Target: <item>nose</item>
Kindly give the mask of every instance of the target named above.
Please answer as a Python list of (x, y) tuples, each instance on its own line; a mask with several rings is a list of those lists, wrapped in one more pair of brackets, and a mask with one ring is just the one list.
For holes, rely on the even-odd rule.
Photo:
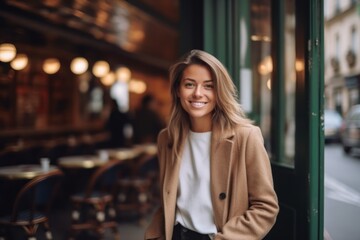
[(202, 89), (201, 85), (197, 85), (194, 90), (193, 95), (193, 96), (199, 98), (197, 97), (201, 97), (203, 93), (202, 94)]

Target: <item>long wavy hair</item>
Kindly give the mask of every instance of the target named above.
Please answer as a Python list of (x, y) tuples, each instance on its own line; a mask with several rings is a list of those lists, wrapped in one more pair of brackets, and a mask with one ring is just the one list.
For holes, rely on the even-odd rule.
[(218, 59), (206, 52), (199, 50), (192, 50), (186, 54), (176, 63), (170, 67), (170, 79), (172, 102), (171, 115), (168, 125), (169, 143), (169, 147), (173, 148), (176, 156), (179, 157), (179, 147), (188, 133), (190, 128), (190, 119), (188, 114), (182, 107), (178, 94), (183, 72), (188, 66), (195, 64), (201, 65), (207, 67), (210, 71), (214, 86), (216, 98), (216, 102), (212, 117), (213, 123), (219, 126), (220, 131), (233, 130), (238, 124), (248, 124), (252, 122), (246, 116), (238, 100), (237, 90), (231, 78), (226, 69)]

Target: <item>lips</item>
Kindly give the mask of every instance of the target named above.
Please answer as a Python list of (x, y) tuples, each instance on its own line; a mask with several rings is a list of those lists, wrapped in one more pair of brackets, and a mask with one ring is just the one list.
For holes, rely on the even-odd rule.
[(191, 106), (195, 108), (201, 108), (206, 105), (206, 102), (200, 102), (190, 101)]

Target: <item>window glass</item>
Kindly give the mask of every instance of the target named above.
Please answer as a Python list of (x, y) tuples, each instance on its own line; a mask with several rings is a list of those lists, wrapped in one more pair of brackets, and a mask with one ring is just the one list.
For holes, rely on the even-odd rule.
[(358, 40), (357, 42), (357, 35), (358, 35), (355, 27), (353, 27), (351, 31), (351, 49), (354, 53), (356, 52), (358, 47), (357, 44)]
[[(304, 67), (303, 62), (296, 62), (296, 51), (295, 30), (296, 26), (295, 17), (295, 0), (284, 1), (284, 16), (281, 17), (284, 19), (284, 27), (283, 36), (284, 42), (283, 46), (278, 46), (283, 53), (284, 66), (280, 68), (282, 72), (275, 75), (284, 77), (284, 81), (276, 81), (273, 83), (271, 78), (273, 70), (272, 50), (271, 48), (272, 44), (271, 25), (272, 20), (271, 11), (271, 3), (267, 1), (258, 1), (251, 1), (251, 58), (253, 83), (255, 83), (256, 98), (254, 100), (254, 110), (259, 113), (259, 125), (263, 134), (266, 148), (272, 160), (280, 164), (290, 166), (294, 166), (295, 149), (295, 129), (296, 125), (295, 118), (295, 102), (296, 80), (296, 71), (302, 71)], [(278, 127), (283, 128), (282, 135), (278, 136), (276, 135), (271, 123), (274, 118), (272, 115), (273, 101), (278, 96), (273, 96), (271, 87), (280, 87), (273, 84), (283, 84), (279, 89), (283, 89), (281, 94), (285, 95), (280, 99), (285, 99), (283, 104), (284, 108), (276, 111), (276, 118), (281, 117), (284, 124)]]
[(292, 165), (294, 164), (295, 148), (295, 128), (296, 124), (295, 117), (295, 102), (296, 80), (296, 71), (303, 71), (304, 66), (302, 62), (296, 62), (296, 50), (295, 29), (296, 25), (295, 16), (295, 4), (294, 0), (290, 0), (288, 1), (284, 1), (285, 7), (284, 42), (284, 59), (285, 57), (284, 66), (284, 80), (285, 88), (284, 86), (285, 96), (285, 107), (284, 146), (284, 163)]
[(344, 112), (342, 110), (342, 97), (343, 99), (342, 90), (339, 88), (335, 89), (334, 91), (335, 107), (336, 111), (340, 112), (340, 113)]
[(255, 1), (251, 1), (251, 17), (250, 15), (251, 23), (251, 28), (250, 32), (251, 36), (251, 54), (252, 76), (256, 93), (254, 100), (254, 109), (259, 115), (258, 120), (264, 138), (265, 146), (270, 156), (272, 155), (271, 140), (271, 110), (272, 102), (271, 81), (271, 77), (273, 69), (271, 54), (271, 1), (266, 1), (257, 0)]
[(335, 39), (335, 51), (337, 52), (335, 52), (337, 60), (339, 60), (340, 54), (340, 38), (339, 34), (336, 34)]

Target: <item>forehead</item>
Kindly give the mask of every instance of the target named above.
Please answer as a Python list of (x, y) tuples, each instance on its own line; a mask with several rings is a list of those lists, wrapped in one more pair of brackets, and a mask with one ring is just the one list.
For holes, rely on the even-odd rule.
[(198, 64), (191, 64), (185, 68), (182, 75), (182, 79), (199, 80), (213, 80), (211, 74), (210, 69), (206, 66)]

